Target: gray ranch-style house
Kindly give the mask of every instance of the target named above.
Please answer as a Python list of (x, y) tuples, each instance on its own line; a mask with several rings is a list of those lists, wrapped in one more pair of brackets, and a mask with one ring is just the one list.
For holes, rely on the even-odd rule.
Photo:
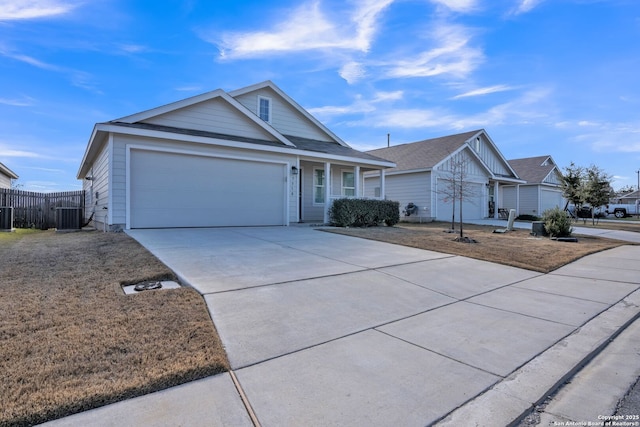
[(0, 162), (0, 188), (7, 188), (5, 189), (11, 188), (12, 180), (19, 178), (17, 174)]
[(287, 225), (299, 222), (328, 222), (328, 208), (333, 200), (340, 197), (364, 197), (364, 173), (376, 175), (384, 185), (384, 169), (396, 166), (393, 162), (352, 148), (310, 114), (271, 81), (267, 81), (229, 92), (220, 89), (107, 122), (95, 124), (77, 175), (86, 191), (85, 219), (92, 218), (96, 228), (108, 230), (147, 228)]
[[(562, 204), (556, 173), (557, 168), (550, 156), (508, 161), (483, 128), (463, 133), (372, 150), (367, 153), (395, 162), (396, 167), (384, 171), (384, 183), (377, 174), (365, 174), (365, 196), (383, 195), (387, 199), (399, 201), (402, 209), (411, 203), (416, 207), (412, 215), (419, 219), (450, 221), (453, 212), (450, 187), (453, 170), (464, 166), (463, 174), (467, 193), (463, 205), (463, 220), (505, 217), (509, 209), (516, 209), (517, 214), (533, 213), (557, 203)], [(454, 215), (459, 218), (459, 205)]]
[(502, 187), (503, 206), (507, 209), (516, 209), (519, 215), (531, 215), (540, 217), (544, 211), (556, 207), (564, 208), (565, 202), (561, 185), (561, 172), (550, 155), (509, 160), (509, 163), (518, 176), (526, 182), (522, 184), (512, 185), (506, 185)]

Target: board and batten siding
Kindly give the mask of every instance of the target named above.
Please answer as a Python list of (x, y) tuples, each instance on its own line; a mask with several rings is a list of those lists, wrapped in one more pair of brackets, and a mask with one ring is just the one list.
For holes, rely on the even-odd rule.
[(480, 138), (480, 142), (476, 148), (475, 137), (470, 143), (471, 147), (494, 174), (506, 176), (513, 176), (513, 175), (499, 155), (494, 149), (492, 145), (481, 134)]
[(184, 129), (190, 129), (244, 137), (251, 138), (275, 141), (274, 137), (256, 124), (252, 122), (244, 115), (228, 104), (225, 100), (219, 98), (215, 98), (210, 100), (202, 102), (167, 113), (147, 119), (141, 122), (152, 124), (168, 126)]
[(271, 99), (271, 125), (279, 132), (284, 135), (291, 135), (306, 138), (324, 141), (331, 141), (331, 138), (310, 121), (302, 114), (290, 105), (282, 100), (279, 95), (269, 88), (264, 88), (241, 95), (235, 98), (238, 101), (253, 113), (257, 115), (258, 96)]
[[(127, 188), (126, 184), (127, 174), (127, 147), (132, 146), (139, 148), (146, 149), (215, 157), (225, 157), (241, 159), (245, 156), (253, 160), (272, 162), (288, 163), (292, 166), (296, 164), (297, 158), (291, 155), (243, 150), (237, 148), (191, 143), (153, 138), (138, 137), (132, 136), (115, 134), (113, 138), (112, 147), (112, 192), (111, 197), (112, 211), (111, 224), (118, 227), (124, 227), (126, 223), (127, 203)], [(289, 188), (289, 216), (291, 220), (297, 218), (297, 198), (290, 194), (296, 190)], [(232, 181), (227, 185), (234, 185)], [(197, 187), (197, 182), (192, 184)]]

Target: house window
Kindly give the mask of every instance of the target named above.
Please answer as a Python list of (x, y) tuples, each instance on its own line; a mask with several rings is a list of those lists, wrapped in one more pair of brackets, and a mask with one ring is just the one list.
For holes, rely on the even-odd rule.
[(260, 118), (266, 122), (271, 123), (271, 99), (266, 97), (258, 96), (258, 114)]
[(354, 172), (348, 172), (344, 171), (346, 172), (342, 172), (342, 195), (347, 197), (351, 197), (355, 196), (355, 179)]
[(381, 188), (379, 187), (375, 187), (374, 190), (374, 197), (379, 197), (377, 198), (381, 197)]
[(314, 169), (313, 188), (314, 204), (324, 204), (325, 181), (324, 170)]

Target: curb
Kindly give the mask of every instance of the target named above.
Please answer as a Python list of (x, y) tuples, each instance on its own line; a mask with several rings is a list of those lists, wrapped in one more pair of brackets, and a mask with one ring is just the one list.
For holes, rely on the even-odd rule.
[(480, 395), (456, 409), (434, 425), (439, 426), (454, 426), (467, 425), (492, 427), (497, 425), (506, 426), (513, 426), (529, 414), (531, 410), (562, 386), (565, 381), (574, 375), (605, 348), (609, 343), (640, 316), (640, 289), (633, 292), (521, 367)]

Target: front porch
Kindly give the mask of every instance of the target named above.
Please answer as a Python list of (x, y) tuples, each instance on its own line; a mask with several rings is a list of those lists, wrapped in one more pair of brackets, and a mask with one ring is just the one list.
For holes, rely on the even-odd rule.
[(292, 177), (292, 184), (297, 187), (297, 192), (292, 190), (292, 195), (295, 199), (297, 210), (297, 215), (292, 215), (291, 222), (308, 223), (320, 223), (325, 224), (329, 222), (329, 209), (334, 200), (341, 198), (365, 198), (364, 181), (364, 172), (377, 171), (380, 175), (381, 189), (379, 198), (384, 198), (384, 169), (375, 169), (370, 166), (315, 161), (311, 160), (300, 160), (296, 172)]

